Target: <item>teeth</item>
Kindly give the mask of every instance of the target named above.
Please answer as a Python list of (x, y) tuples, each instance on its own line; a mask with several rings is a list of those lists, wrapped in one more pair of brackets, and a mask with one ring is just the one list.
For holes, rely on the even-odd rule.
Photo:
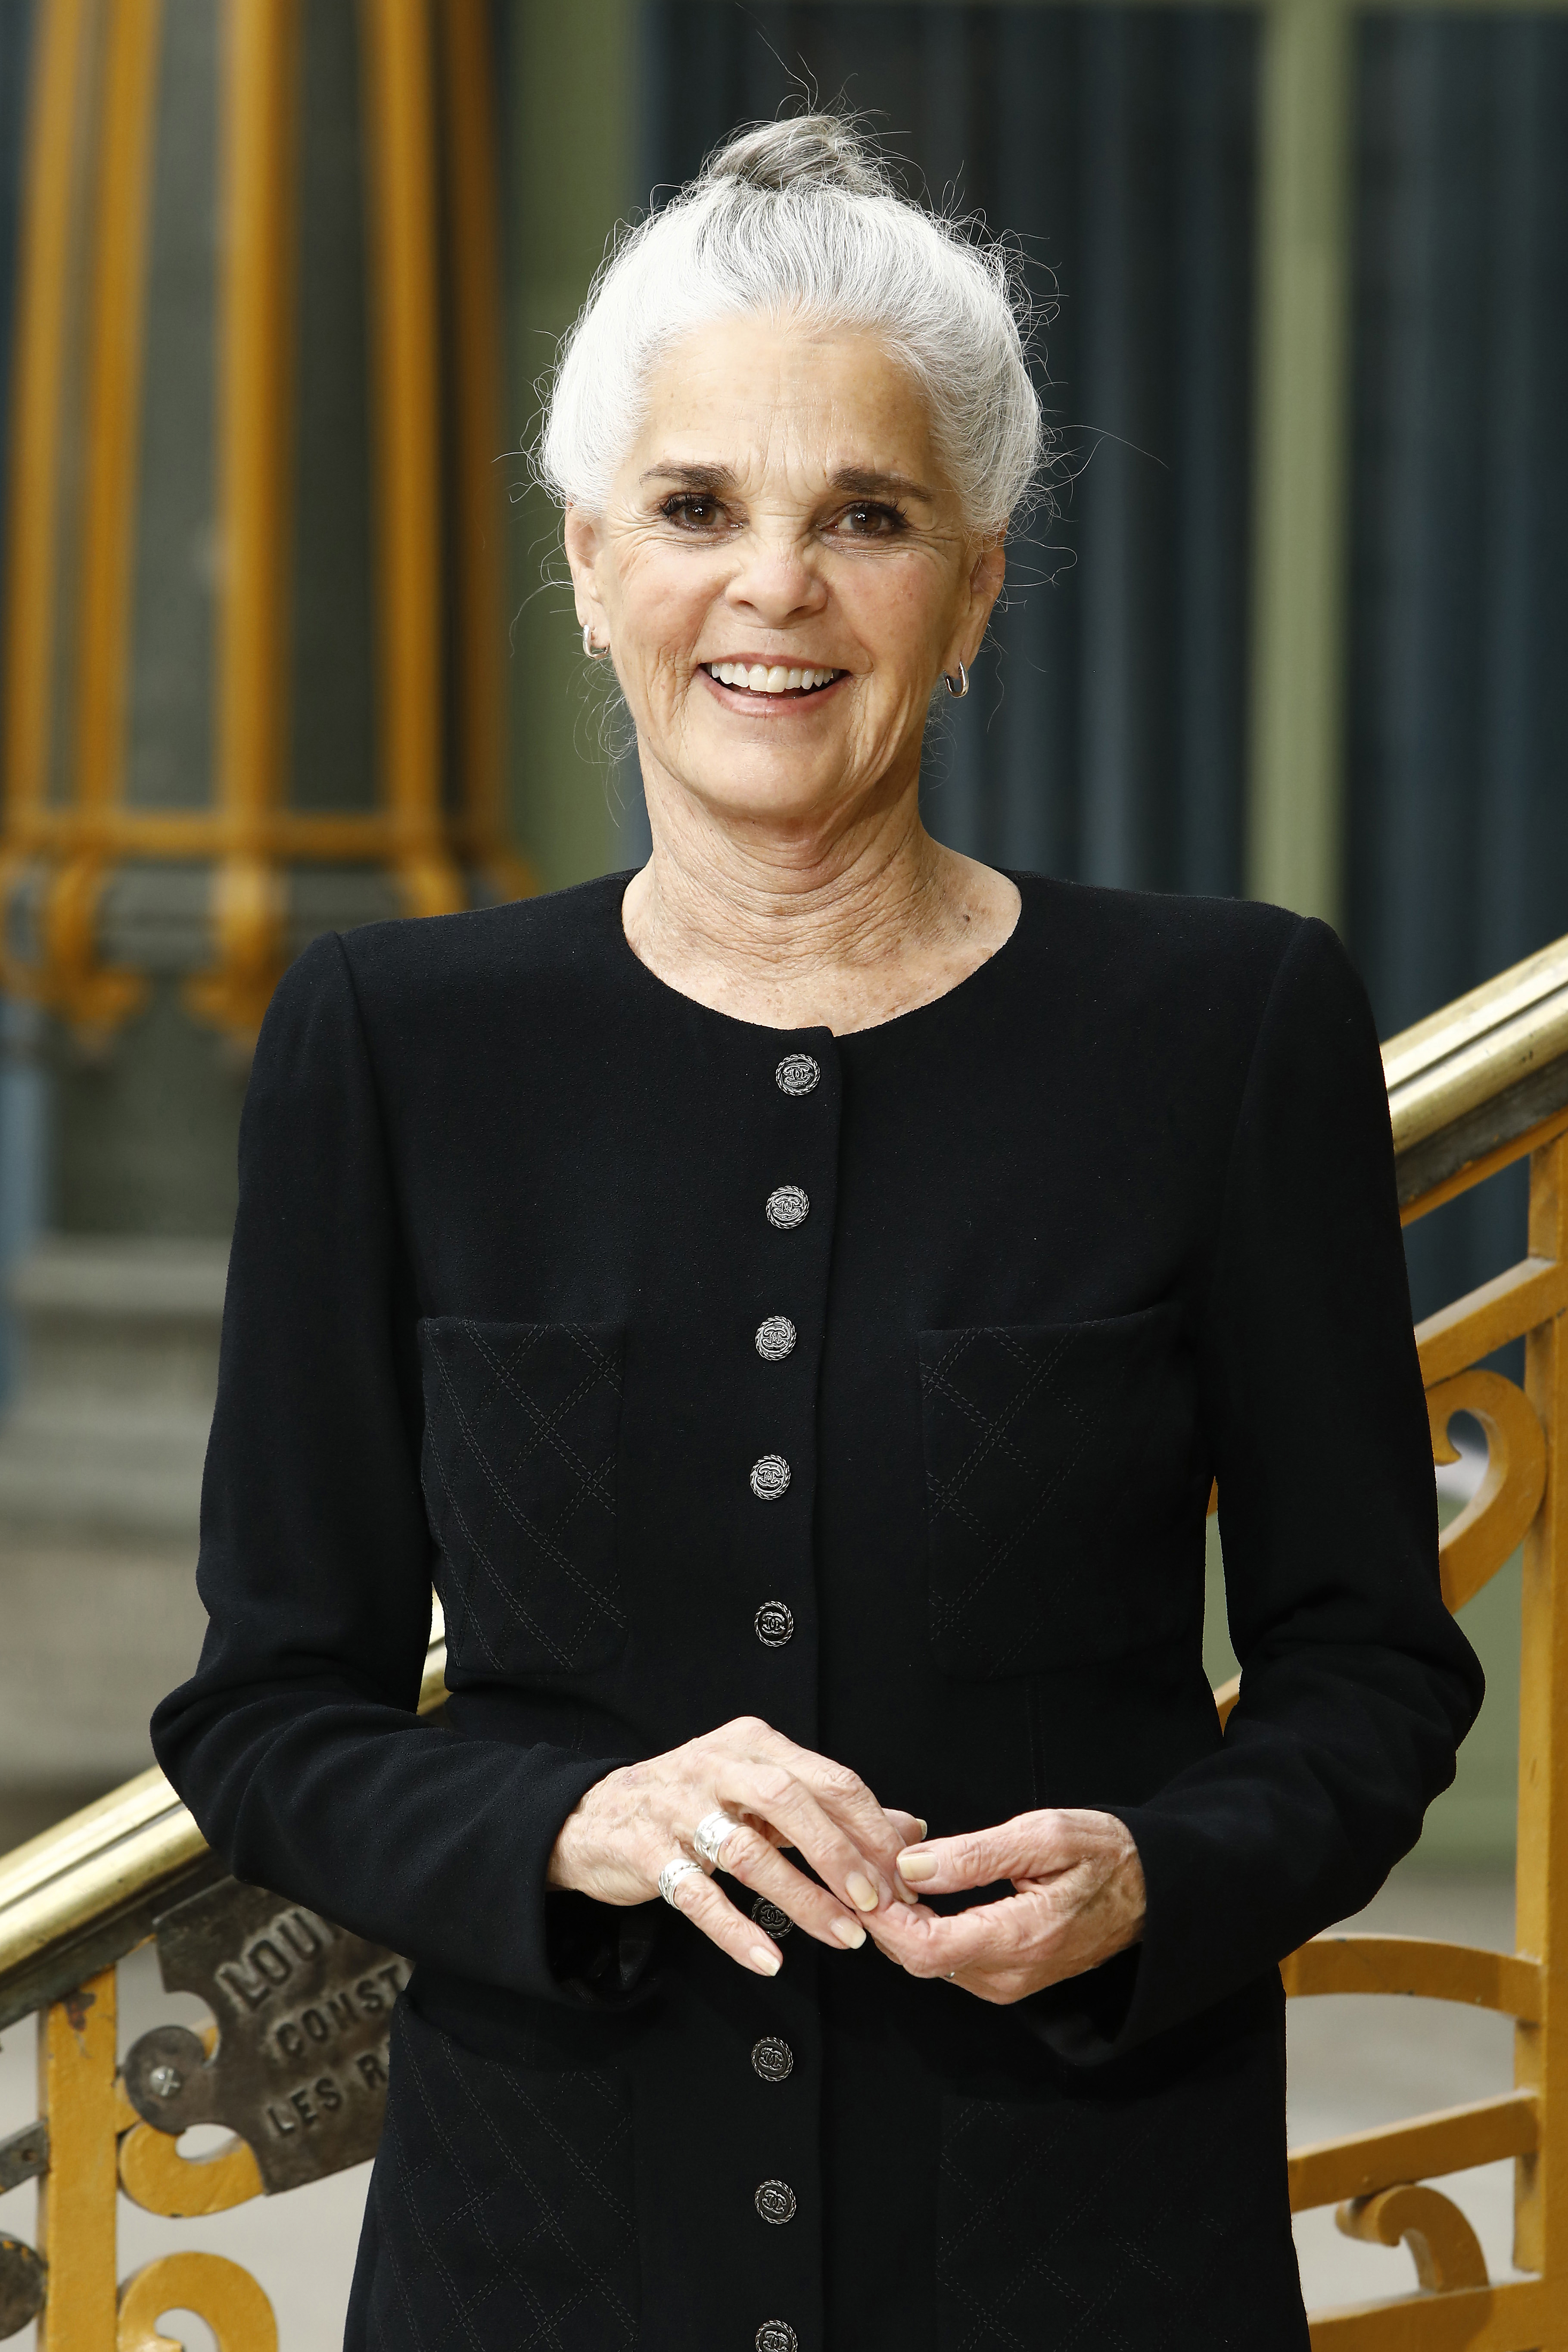
[(831, 682), (837, 673), (831, 668), (787, 668), (782, 666), (745, 665), (725, 662), (706, 665), (712, 676), (721, 684), (758, 693), (778, 694), (815, 688)]

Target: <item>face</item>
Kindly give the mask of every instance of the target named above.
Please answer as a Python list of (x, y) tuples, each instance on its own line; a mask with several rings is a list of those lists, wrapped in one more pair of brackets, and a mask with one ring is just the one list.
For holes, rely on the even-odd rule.
[(580, 618), (610, 649), (634, 721), (651, 798), (674, 786), (727, 817), (808, 826), (915, 789), (928, 699), (939, 676), (974, 659), (1003, 575), (1002, 550), (966, 532), (956, 497), (937, 462), (920, 387), (874, 336), (744, 317), (707, 325), (671, 352), (651, 383), (647, 420), (621, 467), (602, 516), (569, 509), (565, 533)]

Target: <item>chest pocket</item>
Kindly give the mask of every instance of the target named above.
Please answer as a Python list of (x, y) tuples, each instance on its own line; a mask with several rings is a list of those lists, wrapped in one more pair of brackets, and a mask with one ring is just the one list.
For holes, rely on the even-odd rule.
[(420, 1323), (425, 1421), (421, 1472), (427, 1515), (440, 1554), (436, 1580), (445, 1613), (449, 1658), (455, 1666), (480, 1675), (578, 1675), (610, 1664), (625, 1643), (626, 1622), (617, 1559), (615, 1475), (622, 1395), (622, 1330), (616, 1326), (484, 1322), (444, 1317)]
[(984, 1679), (1115, 1655), (1166, 1634), (1175, 1584), (1163, 1532), (1186, 1498), (1193, 1421), (1190, 1370), (1177, 1345), (1181, 1311), (1172, 1304), (1124, 1318), (1078, 1325), (980, 1327), (919, 1334), (929, 1539), (929, 1633), (939, 1664), (955, 1676)]

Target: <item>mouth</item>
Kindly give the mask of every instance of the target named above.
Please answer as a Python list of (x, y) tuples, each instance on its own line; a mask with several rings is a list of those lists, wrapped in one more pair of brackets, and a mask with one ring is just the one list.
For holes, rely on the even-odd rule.
[(727, 661), (700, 664), (701, 671), (716, 686), (759, 706), (803, 701), (823, 695), (849, 673), (844, 670), (821, 667), (770, 665)]

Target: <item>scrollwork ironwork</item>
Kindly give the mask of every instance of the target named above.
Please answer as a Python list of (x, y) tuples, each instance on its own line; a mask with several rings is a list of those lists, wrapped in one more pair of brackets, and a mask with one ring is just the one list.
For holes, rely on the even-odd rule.
[(1439, 1556), (1444, 1598), (1450, 1610), (1458, 1610), (1492, 1577), (1518, 1547), (1539, 1510), (1546, 1481), (1546, 1444), (1540, 1418), (1523, 1391), (1499, 1374), (1472, 1368), (1437, 1384), (1427, 1392), (1435, 1462), (1448, 1464), (1460, 1459), (1448, 1434), (1452, 1417), (1465, 1412), (1480, 1423), (1488, 1441), (1487, 1468), (1478, 1490), (1439, 1540)]
[(1406, 2183), (1339, 2206), (1335, 2223), (1343, 2234), (1362, 2242), (1393, 2247), (1404, 2244), (1414, 2258), (1420, 2287), (1432, 2294), (1489, 2285), (1489, 2273), (1479, 2241), (1467, 2217), (1449, 2199), (1429, 2187)]
[(219, 2352), (277, 2352), (277, 2327), (271, 2303), (256, 2281), (235, 2263), (208, 2252), (181, 2252), (158, 2258), (133, 2274), (120, 2290), (116, 2352), (182, 2352), (179, 2342), (161, 2335), (155, 2323), (164, 2311), (191, 2310), (206, 2321), (215, 2337)]

